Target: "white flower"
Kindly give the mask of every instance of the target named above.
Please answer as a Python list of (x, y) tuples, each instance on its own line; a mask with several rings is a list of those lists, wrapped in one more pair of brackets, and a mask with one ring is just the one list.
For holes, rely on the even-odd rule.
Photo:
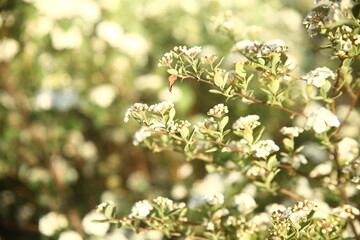
[(149, 108), (147, 104), (139, 103), (135, 103), (134, 105), (127, 109), (127, 111), (125, 113), (124, 122), (128, 122), (130, 117), (133, 115), (131, 114), (138, 113), (145, 113), (145, 110), (146, 112), (148, 108)]
[(323, 107), (309, 114), (305, 125), (305, 129), (308, 130), (311, 128), (317, 133), (321, 133), (328, 130), (331, 127), (337, 127), (341, 124), (340, 123), (336, 115), (334, 115), (331, 111)]
[(14, 58), (14, 57), (17, 53), (19, 50), (19, 44), (16, 40), (7, 38), (2, 38), (4, 39), (0, 40), (0, 62), (7, 62)]
[(229, 112), (228, 107), (223, 104), (218, 104), (216, 105), (207, 112), (208, 115), (216, 117), (221, 117), (225, 114)]
[(243, 40), (238, 42), (233, 46), (232, 51), (238, 51), (242, 52), (247, 46), (252, 44), (252, 41), (248, 40)]
[(74, 26), (66, 30), (64, 30), (58, 27), (55, 27), (51, 32), (51, 38), (53, 47), (57, 50), (70, 49), (75, 49), (80, 47), (82, 43), (83, 39), (82, 34), (78, 27)]
[(197, 54), (201, 52), (201, 46), (195, 46), (189, 49), (183, 48), (182, 51), (185, 55), (192, 57), (196, 56)]
[(187, 120), (179, 120), (179, 121), (174, 123), (170, 128), (170, 131), (173, 132), (180, 132), (183, 127), (187, 127), (191, 126), (191, 123)]
[(83, 239), (81, 235), (77, 232), (73, 231), (64, 231), (66, 232), (62, 232), (59, 237), (58, 240), (81, 240)]
[(281, 133), (285, 135), (287, 135), (293, 137), (298, 137), (301, 132), (302, 134), (303, 130), (302, 128), (294, 127), (282, 127), (280, 130)]
[(308, 162), (306, 158), (303, 154), (297, 154), (292, 157), (290, 156), (286, 156), (281, 158), (281, 162), (285, 163), (289, 163), (296, 169), (297, 169), (303, 164), (307, 164)]
[(129, 239), (125, 236), (124, 231), (124, 229), (115, 229), (115, 230), (110, 232), (110, 233), (106, 235), (106, 240), (127, 240)]
[(319, 88), (323, 86), (326, 82), (327, 79), (335, 79), (335, 75), (333, 71), (332, 71), (326, 67), (320, 67), (322, 68), (317, 68), (314, 70), (310, 71), (307, 75), (303, 77), (306, 81), (307, 79), (307, 84), (312, 85)]
[(324, 176), (330, 174), (333, 168), (331, 161), (327, 161), (327, 162), (317, 165), (309, 174), (311, 178), (317, 177), (320, 176)]
[(89, 97), (90, 101), (103, 108), (106, 108), (110, 106), (110, 105), (114, 100), (117, 94), (116, 89), (113, 85), (109, 84), (103, 84), (93, 88), (90, 92)]
[(153, 211), (153, 206), (151, 204), (148, 200), (144, 200), (136, 202), (134, 206), (132, 207), (131, 214), (135, 216), (141, 217), (145, 217), (149, 215), (151, 211), (152, 209)]
[(147, 138), (151, 136), (151, 130), (147, 127), (144, 126), (140, 128), (141, 129), (137, 131), (134, 135), (133, 139), (133, 143), (136, 147), (137, 146)]
[(105, 41), (112, 47), (117, 48), (119, 47), (123, 37), (123, 30), (121, 26), (117, 23), (112, 21), (102, 21), (97, 25), (96, 29), (96, 33), (99, 37)]
[(149, 108), (149, 112), (150, 111), (164, 115), (162, 114), (164, 114), (171, 109), (174, 108), (174, 104), (173, 101), (166, 101), (162, 102), (158, 104), (151, 105)]
[(240, 193), (242, 194), (235, 195), (234, 198), (235, 205), (236, 205), (239, 212), (246, 213), (252, 210), (256, 207), (256, 203), (252, 196), (249, 195), (245, 193)]
[(279, 147), (275, 144), (273, 140), (261, 140), (252, 146), (252, 151), (256, 151), (255, 155), (260, 158), (264, 158), (268, 156), (273, 152), (275, 152), (279, 150)]
[(209, 190), (202, 196), (205, 202), (209, 204), (210, 205), (220, 205), (224, 203), (224, 198), (223, 194), (213, 191)]
[(96, 206), (96, 211), (99, 212), (104, 212), (107, 207), (111, 205), (114, 205), (114, 202), (110, 201), (105, 201), (107, 202), (102, 202), (102, 203)]
[(92, 210), (92, 211), (85, 215), (83, 219), (82, 220), (82, 224), (84, 231), (88, 234), (99, 236), (105, 236), (110, 227), (110, 223), (103, 223), (99, 224), (97, 223), (93, 223), (92, 220), (100, 220), (105, 219), (104, 215), (95, 211), (96, 210)]
[(355, 139), (346, 137), (345, 138), (341, 140), (338, 144), (338, 149), (339, 159), (345, 160), (346, 161), (350, 161), (354, 159), (359, 153), (359, 144)]
[(350, 219), (354, 219), (356, 215), (357, 216), (360, 215), (360, 210), (350, 205), (342, 205), (344, 206), (334, 208), (333, 210), (333, 214), (345, 219), (350, 218)]
[(68, 222), (65, 216), (65, 215), (58, 213), (54, 212), (50, 212), (40, 218), (39, 223), (39, 229), (40, 233), (47, 236), (51, 236), (55, 234), (56, 232), (57, 231), (68, 226)]
[(253, 129), (260, 125), (260, 122), (256, 121), (259, 120), (259, 116), (257, 115), (249, 115), (245, 117), (240, 117), (239, 119), (234, 122), (232, 128), (238, 131), (240, 130)]

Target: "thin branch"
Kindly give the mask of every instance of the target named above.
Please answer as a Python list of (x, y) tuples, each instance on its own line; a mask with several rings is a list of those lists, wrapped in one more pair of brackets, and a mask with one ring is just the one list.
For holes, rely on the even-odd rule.
[[(337, 174), (337, 183), (338, 183), (336, 187), (337, 187), (340, 193), (341, 197), (345, 204), (350, 204), (350, 201), (348, 197), (346, 192), (345, 187), (342, 182), (342, 177), (343, 173), (342, 170), (338, 157), (338, 152), (336, 148), (335, 147), (332, 153), (334, 157), (334, 161), (336, 166)], [(355, 236), (355, 239), (358, 240), (360, 239), (360, 237), (358, 234), (355, 226), (352, 219), (348, 219), (349, 224)]]
[[(247, 95), (240, 93), (235, 93), (237, 92), (231, 94), (234, 96), (240, 96), (250, 100), (254, 102), (254, 103), (258, 103), (262, 104), (276, 108), (280, 109), (287, 112), (291, 114), (291, 118), (296, 115), (301, 116), (305, 116), (305, 114), (291, 110), (281, 106), (276, 105), (272, 105), (263, 101)], [(198, 81), (204, 82), (206, 83), (214, 86), (215, 85), (214, 83), (188, 74), (181, 74), (181, 76), (188, 78), (194, 79)]]
[(278, 105), (272, 105), (268, 103), (263, 101), (246, 95), (239, 93), (233, 93), (233, 95), (235, 95), (243, 97), (248, 99), (254, 102), (254, 103), (258, 103), (262, 104), (276, 108), (280, 109), (287, 112), (291, 114), (291, 118), (296, 115), (299, 116), (304, 116), (305, 118), (305, 114), (303, 113), (296, 112), (292, 110), (286, 108)]
[(336, 129), (336, 134), (334, 134), (334, 138), (336, 139), (337, 138), (339, 133), (343, 127), (347, 122), (349, 118), (351, 113), (355, 107), (358, 99), (360, 95), (360, 88), (359, 88), (356, 93), (353, 99), (348, 112), (347, 113), (344, 119), (341, 123), (337, 130)]
[(297, 201), (304, 201), (304, 199), (296, 194), (286, 189), (280, 188), (279, 191), (284, 194), (292, 198)]

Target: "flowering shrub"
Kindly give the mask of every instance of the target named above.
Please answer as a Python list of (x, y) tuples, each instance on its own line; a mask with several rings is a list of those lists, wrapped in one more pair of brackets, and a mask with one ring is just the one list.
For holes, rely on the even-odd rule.
[[(134, 204), (129, 214), (117, 219), (115, 203), (102, 203), (96, 209), (104, 215), (104, 219), (95, 220), (139, 231), (155, 230), (163, 233), (166, 237), (179, 236), (191, 239), (341, 239), (351, 238), (359, 239), (360, 230), (358, 202), (360, 183), (359, 146), (357, 140), (349, 137), (344, 129), (349, 124), (349, 118), (356, 106), (360, 92), (360, 79), (355, 67), (359, 60), (360, 45), (358, 40), (360, 31), (359, 4), (351, 0), (333, 1), (316, 1), (317, 6), (306, 16), (303, 23), (311, 37), (323, 36), (329, 41), (321, 47), (329, 49), (331, 58), (338, 64), (335, 70), (319, 66), (301, 78), (292, 75), (293, 65), (288, 55), (289, 48), (281, 41), (240, 40), (233, 43), (232, 52), (243, 55), (243, 60), (237, 60), (232, 64), (217, 55), (204, 55), (201, 47), (176, 46), (160, 59), (158, 66), (166, 68), (168, 73), (169, 91), (176, 85), (184, 81), (194, 81), (211, 87), (209, 92), (223, 97), (224, 103), (219, 103), (207, 111), (207, 116), (198, 121), (176, 118), (176, 104), (168, 101), (148, 106), (144, 103), (136, 103), (126, 111), (124, 120), (134, 119), (142, 126), (134, 137), (134, 144), (144, 146), (156, 152), (167, 151), (182, 152), (188, 161), (200, 160), (205, 162), (205, 167), (209, 175), (214, 174), (225, 180), (213, 183), (204, 193), (186, 202), (176, 202), (166, 197), (157, 197), (151, 200), (141, 200)], [(267, 119), (260, 117), (259, 111), (244, 115), (229, 108), (240, 104), (265, 106), (271, 111), (286, 113), (286, 120), (280, 119), (287, 126), (265, 126)], [(325, 157), (321, 164), (318, 159), (308, 159), (304, 156), (313, 149), (299, 135), (304, 135), (319, 145), (315, 147), (322, 151)], [(341, 116), (338, 110), (339, 103), (347, 103), (347, 110)]]

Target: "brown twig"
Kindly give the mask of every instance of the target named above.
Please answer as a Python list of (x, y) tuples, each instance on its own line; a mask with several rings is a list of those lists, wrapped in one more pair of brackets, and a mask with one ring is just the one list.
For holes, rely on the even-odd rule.
[(334, 135), (335, 140), (337, 138), (339, 133), (343, 127), (347, 122), (349, 118), (351, 113), (355, 107), (358, 99), (360, 95), (360, 88), (359, 88), (356, 93), (352, 100), (349, 110), (346, 115), (344, 119), (341, 123), (337, 130), (336, 131), (336, 132)]
[(286, 189), (280, 188), (279, 191), (284, 194), (292, 198), (297, 201), (304, 201), (304, 199), (296, 194)]
[(286, 108), (278, 105), (272, 105), (268, 103), (263, 101), (246, 95), (239, 93), (233, 93), (233, 95), (235, 95), (243, 97), (252, 101), (255, 103), (259, 103), (262, 104), (276, 108), (280, 109), (289, 113), (291, 113), (291, 117), (292, 119), (295, 115), (300, 116), (305, 116), (305, 114), (303, 113), (296, 112), (292, 110)]
[[(291, 118), (292, 118), (296, 115), (301, 116), (305, 116), (303, 113), (297, 112), (294, 111), (278, 105), (272, 105), (263, 101), (247, 95), (240, 93), (235, 93), (237, 92), (231, 94), (234, 96), (240, 96), (249, 100), (253, 101), (254, 103), (258, 103), (262, 104), (276, 108), (280, 109), (287, 112), (291, 114)], [(211, 85), (215, 85), (214, 83), (197, 77), (187, 74), (181, 74), (182, 77), (194, 79), (198, 81), (204, 82)]]

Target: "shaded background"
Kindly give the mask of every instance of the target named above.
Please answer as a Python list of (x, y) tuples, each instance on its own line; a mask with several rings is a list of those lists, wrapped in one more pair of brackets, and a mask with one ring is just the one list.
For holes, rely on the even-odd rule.
[[(151, 104), (167, 100), (174, 100), (179, 118), (196, 119), (217, 103), (224, 102), (223, 98), (208, 94), (208, 86), (190, 81), (175, 85), (172, 94), (167, 91), (167, 74), (165, 70), (157, 67), (158, 59), (176, 45), (202, 46), (203, 52), (228, 57), (228, 65), (240, 57), (229, 52), (235, 42), (242, 39), (263, 40), (282, 39), (289, 47), (289, 56), (298, 64), (294, 75), (301, 75), (317, 66), (332, 66), (325, 54), (314, 55), (314, 46), (319, 45), (319, 38), (309, 40), (301, 21), (313, 5), (313, 0), (257, 0), (247, 1), (225, 0), (97, 0), (0, 0), (0, 7), (0, 133), (0, 239), (57, 239), (62, 231), (73, 229), (85, 239), (111, 239), (111, 234), (97, 236), (84, 229), (83, 219), (98, 203), (112, 199), (119, 207), (119, 215), (127, 214), (135, 201), (160, 195), (184, 201), (188, 199), (195, 181), (206, 176), (202, 161), (186, 163), (183, 156), (177, 153), (152, 153), (141, 147), (132, 145), (132, 136), (139, 127), (132, 120), (126, 125), (123, 121), (125, 110), (138, 101)], [(283, 123), (279, 112), (268, 113), (262, 106), (248, 106), (233, 102), (228, 102), (233, 117), (258, 112), (270, 120), (267, 124), (277, 130)], [(41, 234), (38, 227), (39, 219), (50, 212), (63, 213), (69, 224), (49, 237)], [(131, 239), (156, 239), (156, 236), (132, 235), (126, 234)]]

